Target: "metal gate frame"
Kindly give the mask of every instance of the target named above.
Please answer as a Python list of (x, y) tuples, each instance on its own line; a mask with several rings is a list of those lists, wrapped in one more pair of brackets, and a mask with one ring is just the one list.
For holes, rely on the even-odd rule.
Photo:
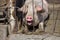
[[(55, 32), (56, 24), (57, 21), (56, 21), (57, 20), (57, 17), (56, 17), (56, 20), (54, 21), (54, 29), (53, 29), (53, 33)], [(53, 0), (53, 14), (54, 14), (54, 5), (55, 3), (54, 3), (54, 0)], [(32, 7), (34, 5), (34, 0), (32, 0), (32, 3), (33, 3)], [(33, 33), (35, 29), (34, 26), (33, 26)], [(42, 7), (43, 7), (43, 0), (42, 0)], [(34, 12), (33, 12), (33, 19), (34, 19)], [(53, 20), (54, 20), (54, 15), (53, 15)], [(2, 8), (6, 8), (7, 6)], [(15, 7), (15, 8), (19, 8), (19, 7)], [(58, 16), (58, 13), (57, 13), (57, 16)], [(33, 25), (35, 24), (33, 23)], [(24, 0), (23, 1), (24, 2)], [(6, 13), (6, 12), (4, 11)], [(33, 8), (34, 9), (34, 8)], [(33, 10), (34, 11), (34, 10)], [(23, 23), (23, 22), (22, 22)]]

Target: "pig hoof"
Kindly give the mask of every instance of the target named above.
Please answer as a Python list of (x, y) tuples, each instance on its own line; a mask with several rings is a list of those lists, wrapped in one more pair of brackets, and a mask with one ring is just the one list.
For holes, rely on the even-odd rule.
[(28, 33), (28, 30), (26, 29), (25, 28), (24, 33)]
[(34, 32), (38, 33), (41, 32), (44, 32), (44, 30), (38, 29)]
[(34, 35), (38, 35), (40, 33), (38, 32), (33, 32)]
[(33, 34), (31, 33), (33, 32), (29, 32), (25, 34), (30, 35)]
[(39, 33), (41, 31), (38, 29), (34, 32)]
[(16, 33), (22, 33), (23, 31), (24, 30), (20, 30)]
[(42, 29), (40, 31), (44, 32), (46, 30)]

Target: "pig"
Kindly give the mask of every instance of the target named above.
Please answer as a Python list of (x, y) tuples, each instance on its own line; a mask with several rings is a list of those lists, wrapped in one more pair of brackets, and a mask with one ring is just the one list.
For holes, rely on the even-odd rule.
[[(48, 4), (46, 0), (26, 0), (24, 5), (21, 9), (20, 7), (20, 11), (22, 11), (24, 15), (23, 18), (23, 23), (25, 24), (25, 28), (24, 31), (27, 32), (28, 32), (28, 27), (29, 26), (37, 26), (38, 24), (38, 29), (40, 30), (41, 28), (41, 31), (44, 31), (44, 24), (45, 20), (48, 16), (49, 15), (48, 10)], [(18, 10), (19, 10), (19, 9), (18, 8)], [(27, 25), (28, 25), (28, 26), (27, 26)]]

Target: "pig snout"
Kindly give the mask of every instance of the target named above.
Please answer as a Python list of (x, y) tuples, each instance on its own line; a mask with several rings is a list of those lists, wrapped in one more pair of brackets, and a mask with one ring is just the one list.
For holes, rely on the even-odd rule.
[(26, 19), (26, 21), (32, 21), (34, 19), (30, 16), (27, 16)]
[(32, 16), (28, 16), (26, 17), (27, 25), (32, 25), (33, 21), (33, 17)]

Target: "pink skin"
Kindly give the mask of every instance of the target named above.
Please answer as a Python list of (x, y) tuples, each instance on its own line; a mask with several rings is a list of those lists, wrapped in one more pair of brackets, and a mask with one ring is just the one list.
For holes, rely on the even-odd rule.
[(28, 21), (27, 24), (30, 25), (33, 23), (31, 21), (33, 20), (32, 17), (32, 16), (27, 16), (26, 19)]
[(37, 11), (41, 11), (42, 9), (42, 7), (38, 6), (36, 8)]
[(27, 16), (26, 20), (28, 21), (32, 21), (32, 17), (31, 16)]

